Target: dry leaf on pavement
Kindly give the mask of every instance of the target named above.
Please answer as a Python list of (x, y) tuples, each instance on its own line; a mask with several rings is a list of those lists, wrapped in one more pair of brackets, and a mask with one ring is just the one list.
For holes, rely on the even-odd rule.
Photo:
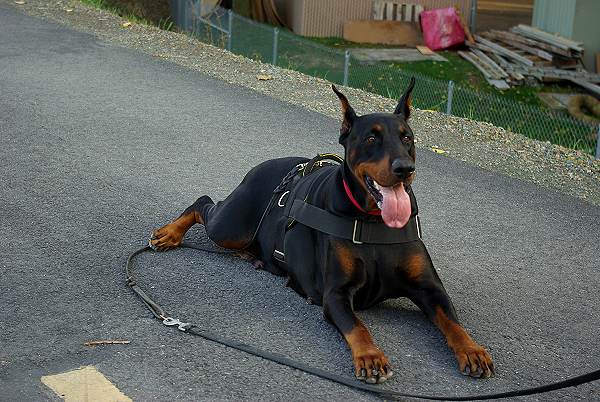
[(431, 146), (431, 148), (434, 152), (439, 154), (443, 154), (447, 153), (447, 151), (436, 146)]

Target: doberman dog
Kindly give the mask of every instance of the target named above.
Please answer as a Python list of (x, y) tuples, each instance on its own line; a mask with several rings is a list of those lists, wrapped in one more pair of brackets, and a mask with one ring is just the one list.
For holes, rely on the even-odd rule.
[[(300, 196), (293, 197), (286, 191), (273, 203), (273, 193), (294, 168), (305, 166), (309, 159), (292, 157), (269, 160), (250, 170), (241, 183), (226, 199), (215, 204), (208, 195), (201, 197), (174, 221), (154, 231), (149, 245), (160, 251), (177, 247), (188, 229), (195, 224), (203, 224), (210, 239), (220, 246), (239, 251), (246, 256), (253, 256), (255, 265), (278, 275), (288, 276), (291, 287), (308, 300), (322, 306), (324, 317), (338, 329), (345, 339), (351, 351), (356, 377), (368, 383), (382, 383), (393, 375), (389, 360), (377, 346), (364, 323), (355, 315), (354, 310), (367, 308), (390, 298), (407, 297), (419, 307), (444, 335), (458, 362), (459, 370), (465, 375), (486, 378), (494, 374), (492, 359), (488, 352), (474, 341), (459, 322), (454, 308), (434, 268), (429, 254), (419, 237), (408, 235), (397, 241), (387, 241), (387, 237), (401, 235), (415, 221), (416, 201), (410, 186), (415, 176), (415, 151), (414, 136), (409, 124), (413, 79), (393, 113), (378, 113), (358, 116), (342, 93), (332, 86), (341, 103), (343, 118), (339, 140), (345, 151), (344, 162), (338, 165), (326, 164), (315, 173), (297, 176), (295, 187), (302, 188), (305, 182), (311, 183)], [(292, 202), (306, 208), (306, 200), (321, 213), (326, 222), (331, 216), (335, 225), (341, 218), (354, 223), (353, 232), (348, 236), (337, 236), (303, 223), (302, 218), (292, 226), (289, 210), (281, 207)], [(365, 236), (358, 241), (356, 236), (357, 222), (371, 227), (374, 237)], [(285, 262), (276, 257), (278, 252), (283, 255)]]

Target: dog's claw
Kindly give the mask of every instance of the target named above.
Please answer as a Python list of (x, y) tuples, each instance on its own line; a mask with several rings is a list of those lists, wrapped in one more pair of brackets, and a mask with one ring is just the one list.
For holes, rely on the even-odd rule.
[(476, 378), (490, 378), (493, 374), (493, 362), (491, 357), (487, 351), (480, 346), (475, 344), (474, 346), (466, 350), (456, 354), (459, 364), (459, 370), (462, 375), (469, 376)]
[(369, 384), (375, 384), (382, 383), (388, 380), (393, 374), (391, 370), (389, 362), (387, 358), (374, 344), (371, 348), (366, 348), (354, 353), (353, 358), (356, 376), (356, 378)]

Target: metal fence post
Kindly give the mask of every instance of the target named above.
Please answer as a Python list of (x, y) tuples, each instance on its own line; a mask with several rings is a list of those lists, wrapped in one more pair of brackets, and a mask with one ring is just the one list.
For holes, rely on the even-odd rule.
[(232, 46), (232, 35), (233, 17), (233, 13), (231, 9), (229, 9), (227, 13), (228, 15), (228, 31), (227, 46), (227, 50), (231, 52)]
[(170, 7), (172, 19), (175, 25), (175, 26), (180, 27), (180, 21), (179, 23), (180, 18), (179, 14), (179, 1), (177, 0), (172, 0), (170, 3)]
[(272, 63), (273, 65), (277, 65), (278, 50), (278, 43), (279, 29), (275, 27), (274, 29), (273, 27), (273, 37), (272, 58)]
[(599, 160), (600, 160), (600, 124), (598, 125), (597, 136), (597, 140), (595, 158)]
[(446, 114), (450, 115), (452, 112), (452, 105), (454, 86), (454, 82), (449, 80), (448, 85), (447, 101), (447, 105)]
[(184, 0), (180, 2), (182, 6), (183, 21), (182, 26), (183, 30), (187, 32), (189, 31), (190, 22), (189, 19), (190, 19), (190, 15), (188, 7), (188, 2)]
[(470, 23), (470, 30), (473, 35), (476, 33), (476, 24), (477, 4), (477, 0), (471, 0), (471, 4)]
[(196, 0), (192, 2), (192, 5), (195, 9), (193, 13), (192, 12), (193, 18), (191, 22), (191, 30), (193, 34), (197, 36), (199, 33), (200, 26), (199, 21), (201, 17), (202, 19), (202, 0)]
[(348, 85), (349, 63), (350, 61), (350, 53), (347, 49), (345, 52), (344, 59), (344, 68), (343, 81), (343, 85), (346, 86)]

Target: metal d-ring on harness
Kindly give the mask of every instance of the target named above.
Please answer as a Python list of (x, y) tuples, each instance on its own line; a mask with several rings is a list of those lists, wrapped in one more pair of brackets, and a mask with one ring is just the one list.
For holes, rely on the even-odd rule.
[[(194, 324), (182, 321), (167, 314), (165, 310), (152, 299), (137, 283), (133, 275), (133, 261), (135, 257), (145, 252), (153, 251), (149, 245), (135, 251), (129, 256), (125, 265), (126, 283), (138, 296), (155, 317), (167, 326), (176, 326), (179, 330), (267, 360), (305, 372), (318, 377), (387, 399), (398, 400), (402, 398), (412, 398), (433, 400), (462, 401), (497, 399), (538, 394), (580, 385), (595, 381), (600, 379), (600, 370), (557, 382), (537, 387), (486, 395), (461, 396), (457, 397), (448, 396), (412, 394), (383, 389), (379, 386), (361, 383), (356, 380), (335, 374), (291, 359), (281, 354), (261, 350), (255, 347), (211, 333)], [(318, 158), (331, 159), (328, 154), (323, 154), (305, 164), (297, 165), (284, 179), (275, 191), (260, 220), (259, 226), (272, 207), (279, 194), (280, 203), (284, 197), (287, 186), (294, 176), (301, 171), (303, 175), (308, 167), (309, 174), (317, 163), (324, 163)], [(229, 251), (204, 248), (183, 243), (180, 247), (194, 249), (213, 253), (234, 254)], [(258, 231), (257, 227), (254, 237)]]

